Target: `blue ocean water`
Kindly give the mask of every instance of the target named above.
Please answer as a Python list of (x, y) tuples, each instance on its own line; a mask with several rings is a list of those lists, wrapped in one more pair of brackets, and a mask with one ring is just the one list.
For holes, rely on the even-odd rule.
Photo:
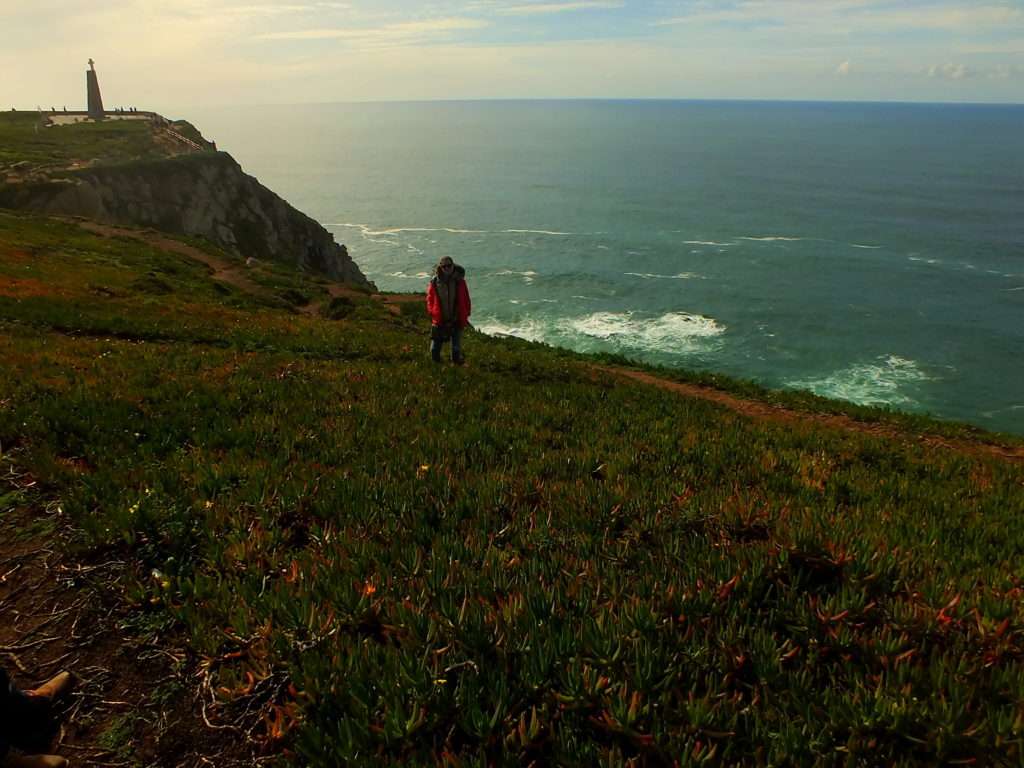
[(567, 101), (364, 104), (189, 110), (198, 127), (268, 186), (331, 229), (367, 274), (384, 290), (421, 290), (436, 259), (449, 254), (467, 269), (477, 327), (582, 350), (610, 350), (658, 363), (746, 376), (773, 387), (809, 389), (823, 395), (968, 421), (992, 429), (1024, 433), (1024, 107), (829, 103)]

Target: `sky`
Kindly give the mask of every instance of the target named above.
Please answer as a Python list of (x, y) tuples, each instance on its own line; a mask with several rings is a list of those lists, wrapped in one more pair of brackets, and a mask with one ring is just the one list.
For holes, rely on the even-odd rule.
[(84, 107), (87, 59), (95, 58), (106, 107), (131, 106), (162, 111), (194, 105), (285, 104), (346, 101), (517, 98), (628, 98), (850, 100), (1024, 103), (1024, 0), (555, 0), (61, 0), (0, 0), (0, 108)]

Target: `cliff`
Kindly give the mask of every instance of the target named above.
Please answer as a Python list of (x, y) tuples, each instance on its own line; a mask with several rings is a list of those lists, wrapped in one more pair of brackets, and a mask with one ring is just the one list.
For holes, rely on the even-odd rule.
[[(35, 166), (20, 175), (14, 169), (0, 176), (0, 207), (50, 214), (83, 216), (100, 222), (151, 227), (172, 234), (200, 237), (243, 256), (284, 262), (365, 288), (374, 288), (351, 259), (345, 246), (337, 244), (330, 232), (244, 172), (230, 154), (178, 145), (173, 150), (161, 151), (158, 143), (179, 132), (153, 126), (147, 139), (149, 156), (115, 156), (104, 162), (64, 162), (50, 168)], [(47, 137), (72, 137), (72, 127), (46, 128)], [(148, 130), (137, 126), (136, 134)], [(93, 144), (89, 152), (95, 157)]]
[(338, 245), (328, 231), (244, 172), (231, 156), (222, 152), (202, 152), (163, 159), (89, 168), (54, 178), (0, 187), (0, 206), (44, 213), (82, 216), (101, 222), (149, 226), (169, 233), (201, 237), (244, 256), (287, 262), (329, 277), (367, 287), (373, 287), (351, 259), (344, 245)]

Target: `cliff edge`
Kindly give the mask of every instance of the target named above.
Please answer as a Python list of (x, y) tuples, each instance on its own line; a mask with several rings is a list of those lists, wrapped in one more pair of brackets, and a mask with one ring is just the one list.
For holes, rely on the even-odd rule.
[[(7, 170), (6, 176), (0, 174), (0, 207), (50, 214), (81, 216), (104, 223), (151, 227), (171, 234), (200, 237), (242, 256), (284, 262), (368, 289), (374, 288), (350, 257), (345, 246), (336, 243), (331, 233), (252, 177), (227, 153), (181, 145), (179, 151), (103, 162), (78, 159), (57, 166)], [(57, 140), (87, 126), (63, 126), (46, 128), (44, 133)], [(156, 138), (165, 139), (166, 128), (153, 128)]]

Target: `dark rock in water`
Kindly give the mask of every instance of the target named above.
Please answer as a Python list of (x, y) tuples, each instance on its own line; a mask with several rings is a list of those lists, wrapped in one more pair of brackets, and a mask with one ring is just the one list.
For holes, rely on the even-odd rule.
[(367, 288), (374, 288), (330, 232), (244, 172), (235, 160), (227, 153), (204, 151), (157, 160), (88, 168), (70, 173), (63, 178), (0, 186), (0, 206), (53, 214), (76, 215), (107, 223), (147, 226), (169, 233), (203, 238), (245, 257), (275, 260)]

